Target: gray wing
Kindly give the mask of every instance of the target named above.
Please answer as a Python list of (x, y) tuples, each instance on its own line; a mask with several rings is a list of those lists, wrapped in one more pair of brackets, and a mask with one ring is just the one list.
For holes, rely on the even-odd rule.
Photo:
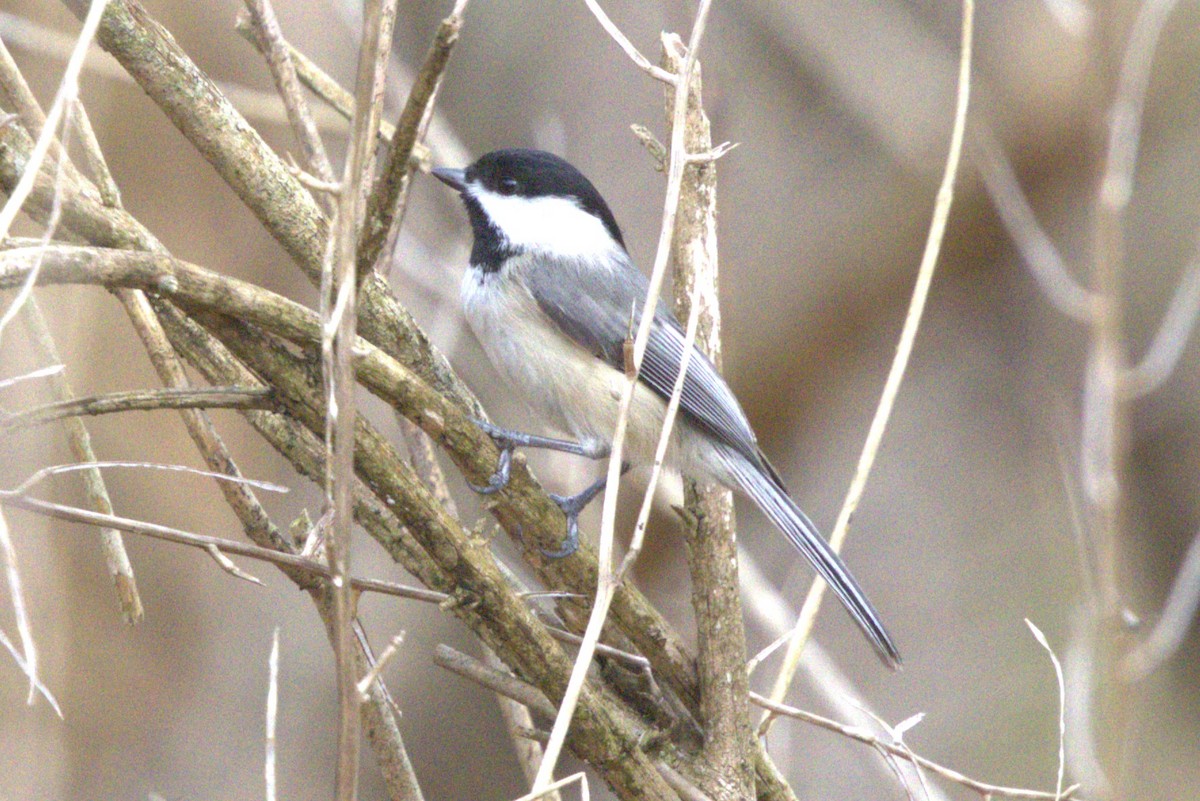
[[(589, 262), (556, 260), (552, 263), (536, 258), (527, 275), (528, 287), (542, 310), (570, 338), (617, 370), (624, 370), (624, 342), (632, 327), (635, 331), (649, 286), (646, 277), (625, 260), (610, 272)], [(756, 439), (736, 398), (707, 357), (693, 346), (679, 407), (688, 420), (747, 457), (752, 464), (763, 465), (775, 481), (779, 479), (758, 449)], [(639, 379), (666, 400), (671, 395), (682, 364), (685, 336), (681, 325), (663, 302), (659, 301)]]

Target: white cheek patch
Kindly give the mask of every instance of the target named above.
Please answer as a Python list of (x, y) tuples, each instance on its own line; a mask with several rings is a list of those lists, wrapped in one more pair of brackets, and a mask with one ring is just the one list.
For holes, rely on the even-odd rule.
[(573, 199), (549, 196), (533, 198), (500, 195), (474, 184), (467, 189), (513, 248), (545, 251), (556, 255), (586, 257), (607, 255), (618, 247), (599, 218), (585, 211)]

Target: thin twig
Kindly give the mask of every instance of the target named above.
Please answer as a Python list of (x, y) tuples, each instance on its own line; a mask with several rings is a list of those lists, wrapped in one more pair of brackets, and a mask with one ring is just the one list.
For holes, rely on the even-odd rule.
[(678, 83), (678, 76), (654, 64), (642, 54), (616, 25), (612, 21), (598, 4), (597, 0), (584, 0), (586, 5), (606, 32), (621, 48), (638, 67), (655, 79), (673, 86)]
[(437, 645), (434, 656), (434, 662), (442, 667), (479, 684), (494, 692), (516, 701), (547, 720), (554, 719), (556, 712), (554, 706), (538, 689), (506, 672), (492, 668), (446, 645)]
[(16, 553), (5, 516), (0, 512), (0, 549), (6, 582), (21, 645), (20, 659), (22, 668), (29, 680), (28, 704), (32, 705), (41, 682), (38, 676), (38, 663), (37, 650), (25, 601)]
[[(298, 79), (342, 118), (346, 120), (352, 119), (354, 112), (354, 96), (318, 66), (309, 57), (285, 40), (284, 43), (297, 74)], [(239, 14), (235, 23), (235, 29), (252, 44), (258, 47), (258, 43), (248, 14)], [(379, 134), (380, 139), (389, 143), (395, 130), (391, 124), (381, 120)]]
[(209, 388), (165, 388), (112, 393), (65, 400), (13, 413), (0, 415), (0, 433), (42, 425), (62, 419), (134, 411), (150, 411), (187, 408), (269, 409), (274, 407), (271, 390), (261, 387), (213, 387)]
[(1048, 301), (1063, 314), (1073, 319), (1087, 322), (1094, 312), (1097, 299), (1074, 278), (1059, 250), (1041, 225), (1021, 188), (1011, 164), (990, 129), (982, 122), (976, 122), (970, 143), (971, 151), (989, 196), (1009, 234), (1021, 255), (1023, 261)]
[(1062, 798), (1063, 784), (1065, 769), (1066, 701), (1065, 684), (1062, 666), (1053, 649), (1050, 645), (1044, 633), (1026, 617), (1025, 621), (1039, 644), (1047, 651), (1054, 669), (1057, 683), (1059, 703), (1058, 730), (1058, 765), (1055, 798)]
[[(142, 619), (144, 611), (132, 565), (118, 532), (111, 529), (101, 529), (100, 537), (107, 570), (114, 583), (124, 619), (128, 624), (136, 624)], [(40, 361), (62, 362), (47, 322), (35, 298), (31, 296), (22, 310), (22, 317), (31, 342)], [(70, 449), (75, 459), (84, 463), (93, 463), (97, 461), (88, 429), (76, 416), (63, 422)], [(97, 468), (86, 469), (83, 476), (84, 489), (90, 506), (99, 512), (112, 514), (113, 508), (103, 476)], [(51, 406), (72, 405), (74, 392), (64, 372), (58, 372), (48, 380), (50, 389), (60, 402)], [(0, 432), (4, 431), (11, 418), (0, 416)]]
[(7, 389), (26, 381), (43, 379), (61, 373), (66, 367), (62, 364), (55, 364), (50, 366), (36, 369), (20, 375), (0, 380), (0, 390)]
[(358, 280), (362, 281), (374, 268), (392, 231), (402, 222), (405, 201), (414, 170), (412, 153), (425, 134), (432, 115), (438, 90), (463, 23), (463, 14), (468, 0), (456, 0), (450, 15), (440, 23), (429, 51), (415, 78), (407, 100), (398, 120), (384, 169), (372, 188), (365, 210), (358, 248)]
[[(30, 675), (28, 664), (21, 653), (8, 637), (2, 629), (0, 629), (0, 642), (10, 654), (21, 671), (32, 680), (36, 680), (35, 676)], [(63, 719), (63, 712), (57, 700), (48, 688), (41, 681), (36, 681), (36, 688), (53, 708), (60, 719)], [(0, 528), (5, 527), (5, 521), (0, 513)], [(0, 537), (7, 536), (0, 532)]]
[[(266, 562), (324, 579), (331, 578), (331, 571), (325, 562), (248, 543), (189, 532), (170, 527), (48, 502), (22, 494), (13, 494), (0, 492), (0, 506), (6, 505), (51, 518), (94, 526), (106, 526), (129, 533), (207, 550), (214, 547), (221, 552)], [(449, 595), (422, 588), (403, 585), (376, 579), (352, 578), (350, 582), (354, 590), (360, 592), (372, 592), (429, 603), (441, 604), (450, 599)]]
[(825, 717), (774, 701), (751, 691), (750, 701), (776, 715), (794, 718), (842, 735), (902, 759), (908, 760), (931, 772), (976, 792), (985, 798), (996, 797), (1027, 799), (1037, 801), (1080, 800), (1074, 794), (1078, 787), (1072, 786), (1063, 789), (1061, 793), (1038, 791), (990, 784), (973, 779), (957, 771), (941, 765), (914, 753), (910, 749), (882, 739), (860, 727), (846, 725)]
[(287, 487), (260, 480), (249, 479), (241, 476), (196, 469), (185, 465), (119, 461), (97, 461), (49, 466), (39, 469), (11, 490), (0, 491), (0, 494), (17, 494), (24, 493), (48, 477), (70, 472), (86, 471), (96, 469), (125, 468), (176, 471), (214, 479), (220, 482), (238, 483), (270, 491), (285, 493), (289, 491)]
[(659, 762), (655, 764), (664, 779), (678, 795), (681, 801), (713, 801), (709, 797), (677, 771), (664, 762)]
[[(270, 0), (245, 0), (257, 46), (264, 55), (285, 108), (294, 134), (299, 142), (305, 171), (329, 183), (334, 180), (334, 173), (310, 109), (301, 89), (290, 53)], [(328, 198), (317, 197), (319, 201), (330, 211)]]
[(535, 801), (548, 797), (559, 790), (576, 782), (581, 784), (581, 801), (589, 801), (590, 795), (586, 773), (579, 772), (553, 782), (539, 790), (535, 790), (513, 801)]
[(1131, 399), (1143, 397), (1157, 390), (1174, 372), (1200, 316), (1200, 255), (1187, 265), (1154, 337), (1141, 361), (1123, 373), (1119, 389), (1124, 397)]
[(120, 191), (104, 157), (94, 130), (82, 101), (76, 97), (74, 112), (77, 132), (84, 150), (84, 160), (98, 188), (102, 202), (110, 208), (121, 208)]
[(401, 631), (393, 637), (378, 658), (373, 663), (367, 672), (358, 683), (357, 688), (362, 698), (363, 703), (369, 702), (370, 697), (369, 692), (373, 684), (378, 681), (383, 670), (387, 664), (396, 654), (405, 637), (405, 632)]
[(1200, 602), (1200, 533), (1193, 538), (1173, 582), (1159, 619), (1147, 637), (1127, 654), (1121, 662), (1121, 672), (1126, 681), (1136, 682), (1143, 680), (1177, 652), (1191, 626), (1195, 623)]
[[(520, 768), (530, 787), (535, 779), (538, 767), (543, 758), (543, 750), (541, 741), (528, 737), (529, 733), (536, 730), (531, 713), (525, 705), (497, 691), (495, 696), (515, 751)], [(507, 669), (503, 662), (491, 649), (484, 646), (484, 661), (487, 667), (498, 672), (503, 672)], [(544, 796), (550, 801), (561, 801), (561, 794), (553, 792)]]
[(214, 545), (210, 545), (204, 548), (220, 568), (236, 578), (238, 578), (260, 586), (265, 586), (261, 580), (239, 568), (234, 562), (227, 557)]
[(357, 324), (355, 257), (358, 227), (362, 218), (363, 188), (367, 182), (382, 105), (382, 90), (395, 15), (395, 0), (376, 0), (365, 7), (355, 89), (356, 111), (335, 215), (328, 242), (321, 283), (322, 355), (322, 376), (327, 397), (325, 424), (326, 460), (326, 506), (333, 519), (326, 533), (327, 554), (332, 573), (332, 636), (337, 667), (339, 712), (336, 794), (338, 801), (353, 801), (356, 796), (359, 755), (359, 712), (360, 698), (353, 637), (354, 593), (349, 581), (353, 515), (355, 403), (354, 347)]
[[(948, 155), (920, 267), (896, 353), (852, 481), (830, 538), (830, 546), (839, 551), (848, 532), (849, 522), (860, 501), (903, 379), (920, 324), (934, 273), (953, 197), (953, 190), (962, 148), (970, 90), (970, 70), (972, 49), (974, 0), (962, 0), (961, 44), (955, 115)], [(801, 611), (783, 664), (772, 688), (771, 700), (782, 701), (794, 676), (804, 645), (810, 634), (827, 585), (818, 576), (811, 587)], [(769, 729), (769, 714), (760, 725), (760, 733)]]

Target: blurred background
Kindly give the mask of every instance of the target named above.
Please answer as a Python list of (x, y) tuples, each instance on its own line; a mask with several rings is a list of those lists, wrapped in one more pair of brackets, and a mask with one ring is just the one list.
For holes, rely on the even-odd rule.
[[(1092, 268), (1097, 176), (1114, 76), (1139, 4), (1012, 0), (979, 7), (969, 141), (934, 289), (906, 379), (844, 555), (884, 616), (906, 659), (903, 673), (887, 675), (842, 610), (828, 603), (815, 630), (825, 672), (838, 669), (872, 710), (894, 723), (924, 711), (924, 721), (904, 737), (915, 751), (984, 781), (1053, 791), (1058, 753), (1058, 692), (1052, 665), (1023, 622), (1032, 619), (1064, 660), (1075, 645), (1085, 589), (1082, 550), (1094, 533), (1071, 510), (1079, 495), (1081, 399), (1089, 329), (1053, 308), (1016, 250), (977, 169), (980, 135), (988, 130), (1071, 272), (1085, 284)], [(771, 457), (818, 526), (830, 531), (851, 477), (903, 323), (949, 141), (961, 11), (957, 2), (716, 2), (700, 55), (714, 140), (740, 144), (719, 163), (719, 196), (724, 369)], [(242, 564), (266, 582), (265, 590), (230, 578), (198, 551), (127, 537), (147, 615), (132, 629), (122, 622), (93, 531), (8, 511), (45, 680), (65, 708), (61, 722), (43, 701), (27, 708), (23, 675), (0, 655), (0, 798), (261, 798), (264, 710), (271, 631), (281, 629), (280, 796), (315, 800), (332, 794), (335, 737), (333, 659), (310, 602), (265, 565)], [(665, 182), (628, 128), (640, 122), (666, 140), (662, 89), (633, 66), (579, 0), (474, 0), (444, 81), (430, 140), (434, 162), (457, 167), (498, 146), (534, 146), (558, 152), (590, 176), (613, 207), (637, 264), (651, 265)], [(314, 304), (315, 291), (204, 161), (107, 55), (98, 54), (84, 74), (82, 95), (129, 210), (179, 257)], [(1200, 185), (1200, 9), (1184, 3), (1167, 21), (1153, 59), (1120, 272), (1126, 351), (1134, 362), (1145, 352), (1196, 248)], [(477, 654), (471, 635), (448, 614), (415, 602), (369, 596), (362, 612), (377, 645), (404, 629), (407, 639), (386, 673), (426, 798), (512, 799), (526, 790), (492, 695), (432, 665), (432, 648), (441, 641)], [(1200, 519), (1200, 354), (1193, 340), (1164, 386), (1125, 408), (1119, 582), (1127, 608), (1144, 622), (1133, 641), (1154, 623)], [(459, 315), (457, 296), (470, 236), (457, 198), (426, 176), (418, 176), (391, 269), (393, 287), (500, 423), (523, 424), (529, 416), (488, 365)], [(1124, 718), (1101, 765), (1120, 798), (1193, 798), (1200, 774), (1200, 640), (1193, 629), (1177, 653), (1149, 678), (1122, 691)], [(233, 29), (236, 1), (145, 3), (278, 150), (296, 152), (261, 58)], [(38, 291), (79, 394), (158, 385), (116, 301), (93, 287)], [(904, 798), (879, 756), (839, 736), (784, 720), (771, 731), (768, 746), (800, 798)], [(799, 609), (811, 574), (755, 510), (739, 506), (750, 651), (769, 644)], [(115, 469), (107, 475), (118, 514), (230, 538), (242, 533), (210, 484), (195, 476)], [(0, 35), (45, 105), (51, 100), (79, 22), (49, 0), (0, 0)], [(276, 1), (285, 35), (347, 86), (352, 85), (359, 24), (357, 4)], [(200, 465), (176, 416), (166, 412), (88, 420), (100, 458)], [(683, 544), (668, 506), (680, 489), (667, 485), (635, 580), (686, 633), (691, 630)], [(213, 414), (248, 476), (293, 486), (291, 494), (264, 499), (283, 525), (320, 498), (230, 412)], [(449, 2), (402, 3), (395, 38), (391, 120)], [(656, 60), (660, 30), (689, 31), (693, 3), (610, 0), (605, 9), (643, 52)], [(0, 479), (10, 487), (41, 466), (71, 461), (60, 430), (49, 428), (0, 441)], [(582, 487), (593, 467), (531, 453), (540, 476), (557, 491)], [(1097, 781), (1077, 718), (1068, 717), (1068, 780)], [(848, 712), (801, 673), (788, 702), (846, 720)], [(357, 574), (407, 579), (365, 536), (355, 544)], [(0, 342), (0, 376), (36, 368), (16, 327)], [(77, 480), (59, 477), (42, 494), (81, 504)], [(29, 386), (0, 395), (6, 410), (46, 401)], [(340, 158), (346, 125), (323, 114), (325, 142)], [(751, 677), (755, 689), (769, 689), (777, 656)], [(362, 798), (381, 796), (372, 766), (365, 766)], [(469, 492), (457, 493), (467, 521), (483, 516)], [(15, 633), (7, 598), (0, 627)]]

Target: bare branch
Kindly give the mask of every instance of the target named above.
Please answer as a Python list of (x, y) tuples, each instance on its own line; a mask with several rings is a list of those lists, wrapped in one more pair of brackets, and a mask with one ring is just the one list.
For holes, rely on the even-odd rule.
[(244, 0), (250, 15), (251, 28), (258, 48), (265, 56), (277, 89), (283, 102), (294, 133), (300, 145), (305, 170), (326, 182), (334, 181), (334, 173), (310, 109), (301, 89), (292, 59), (270, 0)]
[(598, 4), (597, 0), (583, 0), (603, 28), (639, 68), (655, 79), (673, 86), (678, 83), (678, 75), (673, 74), (649, 61), (632, 43), (611, 20)]
[(227, 557), (214, 545), (210, 544), (204, 548), (221, 569), (235, 577), (260, 586), (265, 586), (261, 580), (254, 576), (242, 570), (231, 560)]
[(1200, 606), (1200, 533), (1192, 541), (1176, 576), (1159, 619), (1147, 637), (1125, 656), (1121, 665), (1123, 676), (1127, 681), (1136, 682), (1143, 680), (1147, 677), (1178, 650), (1190, 626), (1195, 622), (1197, 610)]
[(842, 735), (904, 760), (908, 760), (931, 772), (976, 792), (986, 799), (994, 797), (1029, 799), (1036, 801), (1066, 801), (1079, 798), (1075, 795), (1078, 785), (1064, 788), (1061, 793), (1038, 791), (990, 784), (979, 781), (913, 753), (908, 748), (880, 738), (858, 727), (850, 726), (798, 708), (773, 702), (753, 691), (750, 695), (751, 702), (777, 715), (794, 718)]
[(553, 720), (556, 714), (555, 708), (538, 689), (505, 672), (494, 669), (444, 644), (437, 646), (434, 656), (434, 662), (442, 667), (479, 684), (494, 692), (516, 701), (547, 720)]
[(1076, 320), (1087, 321), (1094, 312), (1097, 299), (1072, 276), (1061, 254), (1039, 222), (1028, 200), (1022, 191), (1011, 165), (985, 123), (977, 122), (971, 142), (973, 155), (987, 191), (1005, 227), (1020, 253), (1023, 261), (1047, 299), (1061, 313)]
[[(132, 566), (119, 534), (113, 529), (101, 529), (100, 536), (107, 570), (114, 583), (124, 619), (128, 624), (136, 624), (142, 619), (144, 611)], [(31, 296), (22, 310), (22, 317), (35, 351), (40, 361), (61, 362), (62, 360), (47, 323), (35, 298)], [(69, 446), (75, 459), (85, 463), (97, 462), (87, 427), (75, 416), (63, 423)], [(83, 476), (84, 489), (90, 505), (99, 512), (112, 514), (113, 508), (103, 476), (97, 468), (86, 469)], [(78, 401), (72, 401), (74, 392), (63, 371), (50, 378), (48, 383), (59, 403), (52, 406), (69, 405)], [(4, 431), (11, 418), (4, 416), (0, 418), (0, 434)]]
[(0, 433), (42, 425), (66, 418), (91, 416), (132, 411), (150, 411), (189, 408), (274, 409), (271, 390), (261, 387), (213, 387), (209, 388), (168, 388), (111, 393), (64, 400), (19, 412), (0, 414)]
[(1186, 268), (1174, 293), (1157, 332), (1146, 353), (1138, 364), (1126, 370), (1121, 378), (1120, 391), (1126, 397), (1131, 399), (1145, 396), (1157, 390), (1173, 373), (1200, 316), (1200, 257), (1196, 257)]

